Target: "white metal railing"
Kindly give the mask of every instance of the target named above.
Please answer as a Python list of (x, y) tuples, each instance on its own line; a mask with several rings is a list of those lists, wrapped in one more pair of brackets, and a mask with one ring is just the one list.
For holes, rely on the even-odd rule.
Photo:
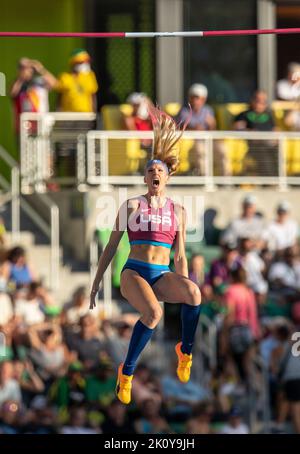
[[(106, 270), (103, 277), (102, 281), (100, 283), (100, 290), (102, 290), (103, 296), (102, 300), (100, 302), (103, 306), (103, 312), (105, 317), (110, 318), (112, 315), (112, 265), (110, 264)], [(99, 257), (98, 252), (99, 244), (99, 240), (97, 237), (97, 233), (95, 233), (90, 242), (89, 250), (90, 272), (90, 287), (91, 289), (94, 280), (98, 265)], [(105, 246), (102, 244), (103, 250)], [(97, 296), (98, 299), (98, 293)]]
[[(289, 185), (299, 185), (300, 165), (300, 158), (298, 163), (298, 153), (300, 157), (300, 133), (296, 132), (267, 132), (233, 131), (215, 131), (211, 132), (195, 131), (186, 131), (183, 135), (182, 140), (199, 141), (203, 144), (204, 166), (205, 171), (203, 175), (192, 175), (188, 172), (174, 176), (170, 180), (170, 184), (179, 185), (204, 185), (207, 190), (212, 190), (218, 184), (231, 186), (236, 184), (277, 185), (281, 190), (285, 190)], [(111, 152), (110, 147), (113, 141), (119, 140), (128, 141), (154, 138), (152, 132), (130, 131), (90, 131), (87, 135), (87, 184), (99, 185), (106, 190), (109, 184), (115, 184), (138, 185), (143, 184), (143, 176), (113, 172), (111, 170), (116, 162), (123, 163), (123, 169), (125, 168), (126, 156), (126, 150), (120, 151), (119, 155)], [(261, 146), (261, 158), (257, 165), (262, 167), (264, 156), (264, 150), (272, 141), (274, 145), (277, 162), (275, 166), (273, 175), (260, 175), (260, 169), (255, 173), (238, 174), (232, 171), (230, 175), (216, 175), (214, 169), (220, 158), (215, 149), (216, 143), (225, 144), (225, 159), (231, 161), (230, 153), (237, 143), (246, 147), (255, 143), (259, 151)], [(289, 143), (297, 146), (291, 159), (297, 160), (297, 171), (288, 171), (289, 157), (287, 151)], [(246, 152), (244, 157), (238, 158), (242, 164), (247, 159)]]
[(60, 258), (59, 235), (59, 209), (57, 205), (50, 199), (44, 197), (44, 200), (48, 206), (50, 210), (51, 235), (51, 272), (50, 276), (51, 282), (51, 288), (54, 290), (58, 290), (60, 285)]
[[(262, 426), (262, 433), (270, 433), (271, 412), (270, 403), (269, 373), (268, 368), (261, 355), (257, 354), (252, 360), (251, 369), (251, 378), (249, 381), (248, 406), (249, 414), (249, 425), (252, 433), (257, 430), (258, 426)], [(258, 377), (260, 377), (260, 387), (255, 386)], [(257, 405), (259, 402), (259, 408)]]
[[(139, 146), (140, 140), (153, 138), (153, 131), (103, 131), (89, 130), (90, 122), (95, 122), (96, 116), (92, 113), (68, 113), (56, 112), (47, 114), (25, 113), (21, 115), (21, 189), (23, 193), (34, 192), (46, 192), (48, 181), (71, 182), (80, 190), (85, 190), (87, 185), (100, 185), (102, 189), (107, 189), (110, 184), (143, 185), (143, 163), (147, 154), (143, 148)], [(218, 185), (252, 184), (259, 185), (276, 185), (281, 190), (286, 190), (289, 185), (299, 185), (300, 165), (300, 132), (208, 131), (185, 131), (180, 145), (182, 162), (186, 162), (188, 169), (172, 177), (169, 183), (175, 185), (202, 185), (207, 190), (212, 190)], [(57, 167), (53, 167), (54, 143), (58, 142), (67, 144), (68, 140), (76, 143), (71, 158), (75, 168), (73, 176), (58, 177), (55, 173)], [(195, 172), (192, 168), (192, 159), (187, 148), (196, 143), (202, 145), (202, 172)], [(272, 171), (265, 172), (265, 165), (267, 148), (272, 142), (274, 146), (274, 155), (267, 167)], [(128, 163), (141, 161), (139, 172), (134, 172)], [(251, 170), (251, 159), (256, 167)], [(222, 169), (223, 163), (228, 169)]]
[(96, 114), (92, 113), (54, 112), (44, 114), (38, 113), (22, 113), (20, 119), (20, 140), (21, 162), (21, 193), (46, 192), (48, 182), (55, 179), (55, 170), (53, 163), (55, 152), (53, 144), (58, 142), (65, 145), (69, 141), (74, 141), (76, 144), (76, 149), (74, 153), (74, 162), (76, 159), (76, 174), (72, 176), (68, 176), (61, 180), (77, 184), (78, 189), (81, 190), (86, 182), (86, 159), (85, 140), (86, 134), (91, 128), (91, 123), (96, 121)]
[(217, 328), (216, 323), (203, 314), (201, 314), (200, 318), (198, 334), (199, 338), (199, 348), (202, 353), (207, 356), (209, 364), (210, 369), (212, 370), (215, 368), (217, 360)]
[(51, 251), (49, 269), (49, 282), (51, 289), (56, 290), (59, 288), (59, 269), (60, 263), (59, 240), (59, 210), (57, 204), (46, 195), (39, 195), (39, 200), (49, 209), (50, 217), (50, 227), (39, 214), (25, 199), (20, 196), (20, 172), (18, 164), (1, 145), (0, 148), (0, 158), (9, 166), (11, 173), (11, 184), (0, 173), (0, 185), (6, 190), (9, 195), (5, 200), (6, 202), (11, 201), (12, 206), (11, 213), (12, 239), (14, 243), (18, 242), (20, 238), (20, 204), (25, 212), (50, 240)]
[(41, 216), (36, 209), (34, 209), (24, 197), (20, 196), (20, 203), (22, 208), (34, 223), (46, 236), (50, 242), (50, 260), (48, 269), (49, 269), (47, 280), (51, 290), (58, 290), (60, 285), (60, 257), (59, 234), (59, 209), (55, 202), (45, 194), (37, 194), (38, 200), (46, 207), (49, 214), (49, 220), (45, 221)]
[(208, 384), (210, 374), (215, 368), (217, 364), (217, 326), (215, 321), (211, 320), (205, 315), (201, 313), (198, 327), (196, 333), (195, 345), (194, 360), (194, 372), (196, 380), (204, 384)]
[(20, 231), (20, 184), (19, 182), (20, 178), (20, 174), (18, 164), (9, 154), (4, 148), (0, 146), (0, 157), (8, 166), (10, 170), (11, 174), (11, 184), (6, 180), (3, 175), (0, 175), (0, 185), (8, 192), (9, 196), (6, 200), (7, 201), (11, 200), (12, 207), (11, 212), (12, 241), (16, 243), (19, 239)]

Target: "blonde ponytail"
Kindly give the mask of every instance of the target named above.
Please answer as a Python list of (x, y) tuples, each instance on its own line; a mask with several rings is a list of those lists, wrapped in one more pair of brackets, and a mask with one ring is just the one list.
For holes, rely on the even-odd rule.
[(175, 120), (157, 107), (149, 106), (149, 113), (153, 127), (154, 137), (152, 151), (152, 159), (158, 159), (165, 163), (169, 171), (169, 175), (174, 174), (177, 170), (180, 162), (179, 157), (178, 143), (190, 119), (190, 118), (184, 123), (182, 129), (175, 121)]

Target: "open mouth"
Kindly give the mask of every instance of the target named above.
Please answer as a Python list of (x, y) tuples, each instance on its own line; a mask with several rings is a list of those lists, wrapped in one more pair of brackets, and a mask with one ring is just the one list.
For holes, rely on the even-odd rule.
[(155, 178), (155, 179), (152, 180), (152, 185), (154, 188), (158, 188), (160, 183), (160, 180)]

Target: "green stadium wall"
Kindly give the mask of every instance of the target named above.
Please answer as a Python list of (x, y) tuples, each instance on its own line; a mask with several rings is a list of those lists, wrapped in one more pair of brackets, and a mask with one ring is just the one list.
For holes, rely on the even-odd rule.
[[(0, 72), (4, 73), (6, 78), (6, 96), (0, 98), (0, 144), (15, 158), (19, 159), (18, 142), (14, 130), (13, 105), (8, 93), (16, 75), (16, 66), (19, 59), (24, 56), (35, 59), (40, 60), (48, 70), (57, 75), (68, 68), (68, 61), (71, 51), (77, 47), (85, 47), (84, 39), (76, 38), (0, 38)], [(53, 0), (49, 1), (31, 0), (1, 0), (0, 11), (0, 31), (25, 31), (66, 32), (85, 31), (85, 23), (84, 0)], [(50, 93), (50, 109), (55, 111), (56, 101), (56, 93)], [(3, 173), (3, 168), (0, 173)]]

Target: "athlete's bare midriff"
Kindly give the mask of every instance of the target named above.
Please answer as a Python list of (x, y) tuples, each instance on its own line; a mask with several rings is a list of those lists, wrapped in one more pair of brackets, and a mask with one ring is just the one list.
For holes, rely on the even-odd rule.
[(146, 244), (140, 244), (138, 245), (132, 245), (130, 251), (129, 258), (138, 260), (149, 263), (165, 265), (169, 265), (170, 259), (170, 249), (163, 246), (157, 246)]

